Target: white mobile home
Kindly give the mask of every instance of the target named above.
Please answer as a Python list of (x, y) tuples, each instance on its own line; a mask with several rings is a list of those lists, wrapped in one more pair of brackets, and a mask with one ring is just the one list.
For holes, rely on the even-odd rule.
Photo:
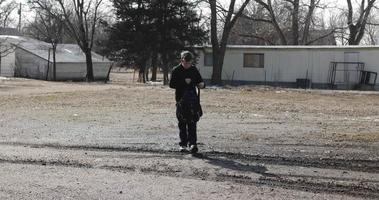
[[(53, 56), (51, 44), (29, 38), (17, 36), (0, 36), (2, 40), (2, 46), (10, 44), (14, 47), (13, 51), (3, 58), (3, 61), (1, 62), (2, 76), (14, 76), (47, 80), (53, 80)], [(81, 50), (78, 45), (72, 44), (58, 44), (56, 52), (56, 80), (84, 80), (86, 76), (86, 61), (84, 53)], [(111, 63), (109, 60), (93, 52), (92, 54), (93, 69), (95, 80), (102, 80), (107, 78)]]
[[(372, 85), (375, 81), (376, 76), (379, 71), (379, 46), (255, 46), (229, 45), (226, 51), (222, 73), (222, 80), (227, 83), (241, 84), (245, 83), (294, 86), (305, 80), (311, 87), (324, 88), (331, 86), (351, 89), (362, 82)], [(199, 55), (198, 66), (200, 72), (205, 79), (211, 79), (212, 73), (212, 49), (209, 45), (205, 47), (197, 48), (197, 54)]]

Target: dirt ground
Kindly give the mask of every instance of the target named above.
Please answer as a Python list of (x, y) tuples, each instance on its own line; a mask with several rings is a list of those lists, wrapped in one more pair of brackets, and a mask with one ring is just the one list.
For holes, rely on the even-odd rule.
[(178, 133), (173, 90), (158, 83), (143, 84), (134, 82), (133, 73), (111, 73), (111, 81), (106, 83), (53, 82), (13, 78), (0, 78), (0, 176), (0, 199), (206, 199), (210, 200), (229, 199), (379, 199), (379, 92), (288, 89), (262, 86), (218, 87), (208, 87), (201, 92), (204, 115), (198, 125), (198, 141), (201, 154), (194, 156), (178, 152)]

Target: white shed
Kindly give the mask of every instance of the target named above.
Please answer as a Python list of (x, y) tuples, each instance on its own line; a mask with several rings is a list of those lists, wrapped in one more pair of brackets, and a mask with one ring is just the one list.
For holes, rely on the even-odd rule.
[[(3, 41), (2, 46), (9, 43), (15, 48), (13, 52), (3, 58), (1, 64), (3, 71), (8, 68), (8, 73), (6, 74), (1, 73), (2, 76), (14, 76), (38, 79), (51, 80), (53, 79), (53, 56), (51, 48), (51, 44), (33, 39), (19, 36), (0, 36)], [(84, 80), (86, 76), (86, 61), (84, 53), (81, 50), (78, 45), (72, 44), (60, 44), (57, 46), (56, 57), (56, 80)], [(106, 79), (111, 65), (111, 61), (93, 52), (92, 53), (93, 69), (95, 80), (102, 80)], [(3, 62), (7, 59), (7, 63)]]
[[(300, 81), (306, 81), (311, 87), (320, 88), (325, 88), (329, 87), (331, 82), (338, 87), (351, 89), (362, 81), (362, 71), (368, 71), (369, 76), (365, 83), (371, 84), (374, 82), (375, 74), (379, 72), (379, 46), (255, 46), (231, 45), (227, 47), (225, 56), (222, 74), (222, 80), (227, 83), (240, 84), (248, 83), (289, 86), (297, 87)], [(211, 79), (212, 73), (212, 48), (208, 46), (196, 48), (199, 59), (197, 65), (204, 79)], [(333, 72), (333, 64), (335, 66)]]

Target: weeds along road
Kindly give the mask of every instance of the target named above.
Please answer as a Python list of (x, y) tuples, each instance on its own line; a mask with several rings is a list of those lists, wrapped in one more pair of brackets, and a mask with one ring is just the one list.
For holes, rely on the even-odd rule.
[(114, 73), (109, 84), (95, 83), (65, 83), (18, 79), (6, 79), (0, 81), (0, 146), (2, 150), (0, 154), (0, 199), (59, 199), (63, 198), (86, 199), (315, 199), (379, 199), (379, 94), (374, 92), (336, 91), (309, 91), (263, 87), (209, 88), (202, 92), (202, 103), (205, 114), (199, 123), (199, 138), (201, 154), (196, 156), (177, 152), (177, 132), (173, 91), (164, 86), (139, 84), (131, 82), (131, 74), (120, 74)]

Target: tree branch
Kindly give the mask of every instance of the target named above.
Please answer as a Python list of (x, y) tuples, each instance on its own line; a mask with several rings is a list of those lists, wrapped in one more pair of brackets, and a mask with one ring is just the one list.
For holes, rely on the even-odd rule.
[(329, 36), (335, 33), (335, 30), (332, 30), (332, 31), (315, 39), (310, 41), (305, 44), (308, 45), (309, 45), (316, 41), (320, 40)]
[(239, 36), (243, 37), (247, 37), (256, 38), (264, 41), (270, 44), (271, 45), (275, 45), (275, 43), (266, 38), (263, 37), (258, 35), (252, 34), (249, 35), (245, 34), (239, 34)]

